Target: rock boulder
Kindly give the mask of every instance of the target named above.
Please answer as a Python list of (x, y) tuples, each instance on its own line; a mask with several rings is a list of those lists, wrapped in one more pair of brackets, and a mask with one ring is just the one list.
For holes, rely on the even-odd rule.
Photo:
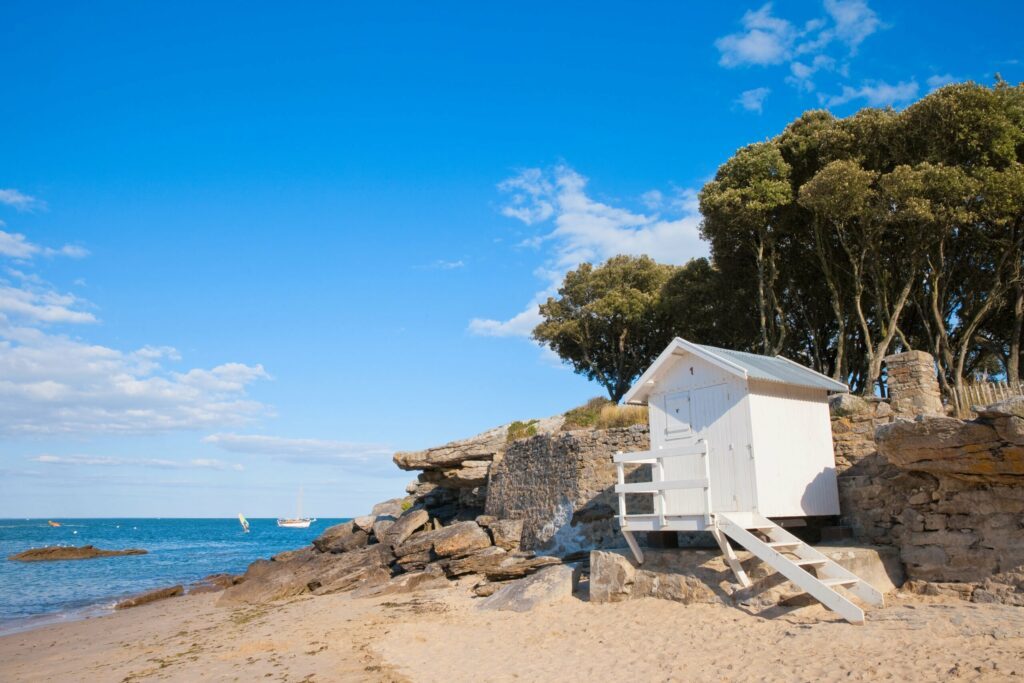
[(529, 577), (507, 584), (482, 601), (479, 605), (480, 610), (491, 610), (525, 612), (541, 605), (552, 604), (572, 598), (574, 569), (563, 564), (546, 568)]

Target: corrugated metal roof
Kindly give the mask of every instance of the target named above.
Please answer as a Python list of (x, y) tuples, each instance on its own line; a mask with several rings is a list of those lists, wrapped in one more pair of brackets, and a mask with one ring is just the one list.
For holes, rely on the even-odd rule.
[(720, 357), (744, 369), (749, 378), (767, 381), (843, 392), (848, 391), (846, 385), (780, 356), (772, 357), (703, 345), (693, 344), (709, 353)]

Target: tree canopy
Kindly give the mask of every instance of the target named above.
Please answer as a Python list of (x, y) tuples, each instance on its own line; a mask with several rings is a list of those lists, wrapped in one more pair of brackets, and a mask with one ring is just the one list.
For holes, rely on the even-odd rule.
[(661, 291), (674, 269), (657, 263), (648, 257), (616, 256), (597, 268), (586, 262), (568, 273), (556, 297), (549, 298), (539, 309), (544, 319), (533, 331), (534, 339), (548, 346), (578, 372), (604, 386), (612, 400), (617, 402), (651, 361), (672, 338), (668, 317), (660, 303)]
[(1024, 85), (1011, 86), (1000, 80), (992, 88), (970, 83), (945, 86), (902, 111), (868, 108), (842, 120), (825, 111), (807, 111), (774, 138), (739, 149), (701, 190), (702, 236), (709, 243), (711, 259), (697, 259), (678, 269), (661, 266), (646, 258), (617, 257), (597, 269), (585, 263), (567, 276), (559, 297), (541, 306), (545, 320), (533, 334), (581, 372), (603, 384), (616, 401), (674, 334), (698, 342), (793, 358), (869, 394), (884, 385), (882, 358), (899, 350), (924, 349), (935, 355), (945, 389), (983, 372), (1021, 381), (1021, 345), (1024, 322)]

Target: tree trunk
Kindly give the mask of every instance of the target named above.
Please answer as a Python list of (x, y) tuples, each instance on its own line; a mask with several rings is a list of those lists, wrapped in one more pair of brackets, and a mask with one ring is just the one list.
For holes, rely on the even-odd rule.
[(1014, 384), (1019, 384), (1021, 380), (1020, 367), (1021, 347), (1022, 329), (1024, 329), (1024, 283), (1018, 282), (1016, 286), (1016, 297), (1014, 307), (1014, 318), (1009, 347), (1009, 357), (1007, 367), (1007, 382)]

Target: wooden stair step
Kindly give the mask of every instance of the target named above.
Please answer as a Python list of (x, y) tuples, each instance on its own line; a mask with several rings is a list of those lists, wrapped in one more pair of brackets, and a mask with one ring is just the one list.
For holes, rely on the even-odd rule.
[(765, 544), (774, 549), (789, 547), (798, 547), (804, 544), (800, 541), (779, 541), (777, 542), (768, 542)]
[(792, 562), (799, 566), (818, 566), (828, 564), (829, 560), (825, 559), (797, 559)]
[(825, 579), (818, 579), (821, 583), (827, 586), (843, 586), (852, 585), (858, 583), (860, 579), (854, 578), (827, 578)]

